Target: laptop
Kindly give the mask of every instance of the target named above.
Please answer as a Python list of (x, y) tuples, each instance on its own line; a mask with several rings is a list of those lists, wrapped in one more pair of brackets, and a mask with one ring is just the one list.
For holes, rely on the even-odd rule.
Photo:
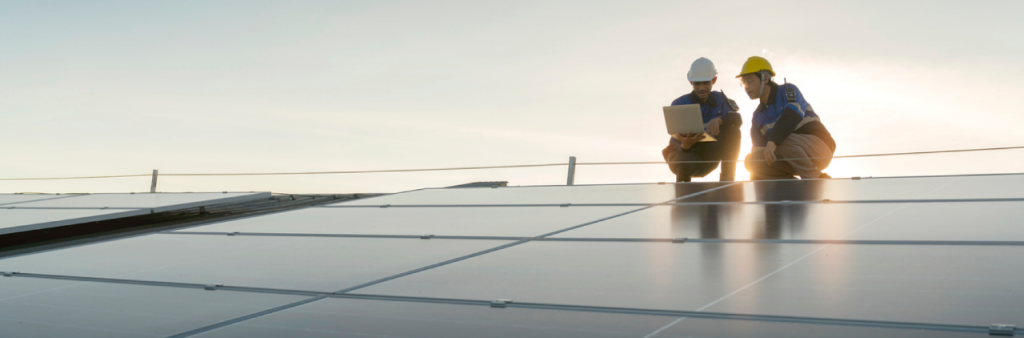
[(704, 142), (717, 141), (715, 138), (705, 132), (705, 128), (702, 117), (699, 104), (689, 104), (687, 105), (665, 106), (663, 109), (667, 130), (670, 135), (678, 133), (684, 135), (691, 133), (704, 133), (706, 137), (699, 142)]

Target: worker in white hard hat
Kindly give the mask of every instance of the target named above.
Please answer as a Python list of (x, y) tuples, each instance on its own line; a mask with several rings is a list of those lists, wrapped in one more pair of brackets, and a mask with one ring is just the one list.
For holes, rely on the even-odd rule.
[(829, 165), (836, 148), (835, 141), (817, 114), (797, 87), (791, 83), (777, 84), (771, 79), (776, 75), (770, 63), (762, 57), (752, 55), (742, 66), (741, 73), (737, 76), (751, 100), (759, 100), (759, 105), (753, 114), (751, 133), (753, 148), (745, 162), (752, 180), (765, 179), (792, 179), (799, 175), (801, 179), (831, 178), (828, 174), (821, 172)]
[[(741, 137), (740, 128), (742, 121), (737, 104), (732, 100), (727, 98), (723, 91), (713, 92), (712, 88), (717, 80), (717, 71), (711, 60), (702, 57), (693, 62), (687, 76), (692, 91), (674, 100), (671, 105), (699, 104), (706, 132), (718, 141), (700, 142), (706, 134), (686, 135), (678, 134), (672, 135), (669, 144), (662, 152), (664, 158), (669, 164), (670, 169), (676, 176), (676, 182), (690, 182), (692, 177), (704, 177), (716, 169), (721, 161), (720, 181), (734, 181), (736, 162), (738, 157)], [(696, 163), (672, 163), (680, 161)]]

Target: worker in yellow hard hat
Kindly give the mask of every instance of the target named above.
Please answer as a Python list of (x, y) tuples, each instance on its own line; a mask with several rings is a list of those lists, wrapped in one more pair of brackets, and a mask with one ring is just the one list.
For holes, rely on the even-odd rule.
[(753, 180), (764, 179), (784, 179), (799, 176), (804, 179), (813, 178), (830, 178), (823, 170), (829, 165), (836, 147), (835, 141), (816, 113), (795, 85), (786, 83), (779, 85), (772, 80), (776, 74), (767, 59), (753, 55), (743, 64), (741, 72), (738, 76), (749, 98), (760, 102), (752, 117), (751, 135), (753, 143), (753, 149), (746, 159), (745, 164)]

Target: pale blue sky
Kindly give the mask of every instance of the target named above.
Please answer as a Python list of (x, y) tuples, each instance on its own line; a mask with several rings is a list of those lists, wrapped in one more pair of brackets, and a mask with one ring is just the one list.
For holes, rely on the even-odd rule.
[[(1024, 30), (1024, 1), (955, 2), (679, 1), (402, 2), (392, 1), (205, 1), (146, 2), (128, 1), (0, 1), (0, 144), (4, 145), (0, 177), (38, 177), (160, 172), (242, 172), (352, 170), (564, 162), (572, 154), (582, 161), (658, 161), (666, 140), (660, 107), (690, 90), (684, 76), (691, 61), (701, 56), (714, 60), (721, 74), (717, 87), (740, 103), (747, 132), (754, 102), (746, 99), (734, 76), (747, 56), (762, 55), (772, 61), (778, 75), (799, 86), (838, 141), (837, 155), (903, 151), (1024, 145), (1019, 130), (1024, 120), (1016, 105), (1024, 86), (1024, 43), (1017, 35)], [(386, 192), (483, 180), (510, 180), (512, 185), (564, 184), (565, 167), (558, 168), (402, 174), (212, 178), (164, 178), (159, 187), (166, 191), (268, 190), (283, 192)], [(1023, 150), (1003, 152), (880, 159), (836, 160), (827, 172), (837, 177), (1024, 172)], [(0, 182), (0, 192), (88, 192), (148, 190), (148, 178), (70, 181)], [(674, 180), (666, 166), (579, 167), (577, 183), (653, 182)]]

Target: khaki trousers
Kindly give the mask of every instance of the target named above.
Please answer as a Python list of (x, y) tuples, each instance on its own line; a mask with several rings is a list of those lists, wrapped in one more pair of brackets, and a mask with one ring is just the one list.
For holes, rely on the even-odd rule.
[(822, 171), (829, 166), (834, 152), (826, 143), (816, 136), (804, 134), (792, 134), (776, 147), (775, 153), (777, 160), (770, 167), (764, 160), (763, 152), (765, 147), (755, 147), (746, 158), (745, 165), (751, 175), (751, 180), (778, 179), (792, 179), (796, 175), (804, 179), (820, 177)]

